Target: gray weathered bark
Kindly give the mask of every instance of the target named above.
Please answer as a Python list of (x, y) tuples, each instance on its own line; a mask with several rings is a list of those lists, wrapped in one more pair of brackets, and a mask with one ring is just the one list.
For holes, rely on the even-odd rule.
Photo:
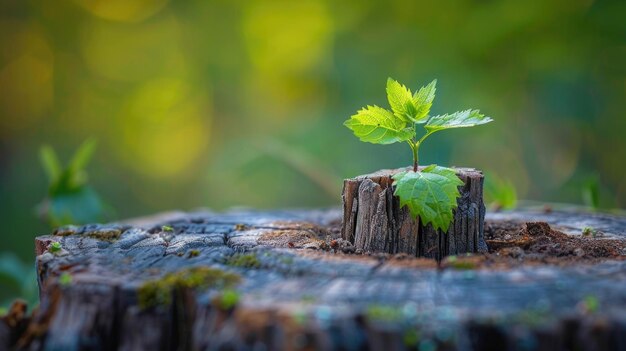
[(356, 248), (366, 252), (405, 253), (414, 256), (441, 259), (448, 255), (483, 252), (487, 249), (483, 235), (485, 208), (483, 201), (483, 174), (475, 169), (457, 168), (457, 175), (465, 184), (459, 189), (461, 194), (457, 202), (459, 206), (454, 211), (454, 220), (446, 234), (436, 230), (430, 224), (425, 226), (418, 219), (414, 220), (409, 214), (408, 208), (399, 206), (399, 199), (393, 195), (392, 175), (407, 169), (385, 170), (345, 180), (342, 198), (344, 212), (342, 230), (342, 238), (351, 242)]
[[(0, 349), (49, 350), (284, 350), (307, 349), (335, 350), (422, 349), (455, 350), (574, 350), (625, 350), (626, 341), (626, 262), (623, 255), (614, 260), (566, 265), (539, 264), (479, 269), (461, 265), (437, 267), (434, 261), (397, 256), (344, 254), (333, 250), (310, 250), (304, 248), (323, 248), (325, 242), (340, 241), (336, 228), (341, 219), (340, 210), (263, 212), (245, 211), (222, 213), (201, 212), (172, 214), (120, 224), (90, 225), (64, 229), (36, 239), (37, 267), (42, 299), (38, 312), (29, 320), (20, 320), (20, 312), (0, 318)], [(543, 220), (552, 225), (560, 223), (579, 236), (583, 226), (593, 227), (620, 242), (626, 239), (626, 217), (591, 214), (518, 211), (491, 215), (490, 224)], [(185, 272), (191, 268), (203, 268), (240, 276), (240, 282), (233, 288), (240, 299), (227, 309), (218, 300), (226, 292), (218, 285), (188, 286), (172, 284), (161, 287), (160, 294), (171, 294), (171, 299), (155, 305), (141, 306), (140, 295), (146, 284)], [(51, 242), (60, 242), (64, 251), (55, 255), (46, 250)], [(71, 282), (58, 279), (64, 274), (72, 276)], [(590, 298), (599, 302), (598, 307), (585, 302)]]

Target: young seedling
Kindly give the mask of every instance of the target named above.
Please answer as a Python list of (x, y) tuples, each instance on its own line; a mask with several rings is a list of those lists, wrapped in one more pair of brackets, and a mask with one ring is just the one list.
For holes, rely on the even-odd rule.
[(63, 272), (59, 277), (59, 284), (64, 287), (67, 287), (71, 285), (73, 280), (73, 278), (71, 274), (67, 272)]
[(51, 253), (56, 255), (56, 254), (60, 253), (62, 249), (62, 245), (58, 242), (54, 242), (49, 245), (48, 250)]
[(591, 237), (595, 238), (597, 237), (601, 237), (605, 234), (602, 231), (598, 230), (593, 227), (587, 226), (585, 226), (582, 230), (582, 235), (586, 237)]
[[(413, 218), (419, 217), (424, 225), (431, 223), (434, 228), (446, 232), (453, 219), (453, 210), (457, 205), (457, 199), (460, 195), (457, 187), (463, 184), (453, 169), (432, 165), (419, 169), (419, 148), (426, 139), (435, 132), (447, 129), (481, 125), (492, 121), (491, 117), (486, 117), (477, 110), (470, 109), (449, 114), (430, 116), (429, 113), (435, 96), (436, 84), (435, 80), (413, 93), (405, 86), (390, 78), (388, 78), (386, 90), (391, 111), (374, 105), (363, 108), (344, 123), (362, 141), (377, 144), (390, 144), (398, 142), (406, 142), (412, 151), (413, 159), (413, 170), (398, 173), (393, 176), (394, 195), (399, 197), (401, 206), (407, 206)], [(418, 125), (423, 125), (425, 132), (418, 137)]]

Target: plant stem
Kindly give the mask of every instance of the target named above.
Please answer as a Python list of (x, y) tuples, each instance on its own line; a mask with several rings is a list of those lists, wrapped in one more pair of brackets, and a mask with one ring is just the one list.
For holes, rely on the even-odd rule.
[[(429, 131), (418, 140), (417, 141), (415, 136), (412, 141), (411, 139), (407, 140), (408, 143), (411, 148), (413, 155), (413, 171), (416, 172), (418, 171), (418, 165), (419, 167), (418, 159), (419, 161), (418, 153), (419, 147), (424, 140), (433, 133), (435, 132), (433, 131)], [(417, 129), (417, 124), (415, 124), (413, 129)]]
[(418, 171), (418, 153), (419, 143), (421, 143), (416, 140), (416, 134), (417, 124), (413, 125), (414, 132), (414, 136), (412, 140), (411, 139), (407, 140), (408, 143), (411, 148), (413, 156), (413, 171), (416, 172)]
[(413, 171), (416, 172), (418, 171), (418, 153), (419, 143), (414, 143), (412, 147), (413, 155)]

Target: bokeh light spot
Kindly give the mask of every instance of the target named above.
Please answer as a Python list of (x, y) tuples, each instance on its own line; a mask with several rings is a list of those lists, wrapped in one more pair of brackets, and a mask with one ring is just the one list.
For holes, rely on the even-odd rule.
[(178, 79), (160, 78), (144, 83), (129, 99), (126, 107), (119, 117), (118, 123), (122, 126), (122, 139), (116, 145), (117, 153), (130, 167), (140, 174), (153, 178), (167, 178), (177, 176), (184, 177), (184, 173), (195, 167), (195, 162), (203, 153), (207, 147), (210, 133), (210, 118), (207, 94), (202, 94), (195, 91), (185, 82)]
[(142, 21), (154, 15), (164, 8), (169, 0), (81, 0), (73, 0), (80, 6), (95, 16), (108, 20), (126, 22), (137, 22)]
[(277, 72), (297, 72), (309, 69), (318, 64), (330, 48), (332, 31), (332, 21), (324, 5), (320, 1), (276, 2), (265, 2), (261, 1), (249, 7), (243, 21), (243, 29), (250, 58), (256, 68), (266, 73)]
[(0, 135), (9, 135), (14, 132), (32, 126), (36, 121), (45, 117), (52, 107), (54, 92), (53, 80), (54, 62), (53, 52), (40, 32), (32, 28), (20, 26), (11, 36), (11, 44), (2, 48), (2, 61), (0, 65), (0, 117)]
[(150, 78), (165, 72), (171, 75), (182, 75), (187, 73), (187, 64), (179, 43), (181, 38), (179, 25), (174, 18), (170, 17), (143, 25), (126, 25), (97, 22), (88, 27), (82, 41), (82, 55), (88, 67), (97, 74), (109, 79), (123, 81), (135, 81)]

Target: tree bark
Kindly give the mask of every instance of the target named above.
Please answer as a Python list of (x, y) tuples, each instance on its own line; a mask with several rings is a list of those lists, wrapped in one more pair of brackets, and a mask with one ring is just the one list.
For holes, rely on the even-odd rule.
[[(528, 265), (503, 265), (476, 267), (462, 260), (505, 258), (494, 255), (463, 257), (437, 265), (434, 260), (390, 255), (355, 255), (328, 248), (340, 245), (341, 210), (257, 211), (173, 213), (116, 224), (92, 225), (64, 228), (36, 239), (37, 269), (41, 299), (38, 311), (30, 318), (23, 318), (19, 304), (8, 316), (0, 317), (0, 350), (223, 350), (284, 350), (307, 349), (332, 350), (410, 350), (422, 344), (440, 350), (513, 350), (523, 346), (530, 350), (574, 349), (589, 350), (624, 350), (626, 330), (626, 251), (616, 259), (601, 261), (562, 261), (562, 265), (535, 262)], [(580, 237), (581, 229), (588, 226), (603, 231), (605, 237), (587, 239), (590, 244), (612, 238), (620, 243), (626, 240), (626, 217), (578, 213), (555, 212), (517, 211), (488, 215), (489, 225), (517, 223), (513, 232), (529, 221), (541, 220)], [(193, 286), (166, 278), (200, 268), (238, 276), (235, 305), (225, 306), (221, 299), (228, 291), (222, 286), (208, 282)], [(143, 291), (154, 282), (163, 282), (158, 294), (172, 297), (151, 305), (141, 304)], [(51, 242), (59, 242), (64, 250), (54, 255), (47, 250)], [(65, 273), (72, 279), (60, 279)]]
[(483, 201), (483, 173), (477, 170), (466, 168), (456, 168), (457, 174), (464, 183), (459, 189), (461, 195), (457, 201), (458, 206), (454, 211), (454, 219), (447, 233), (436, 230), (430, 225), (423, 225), (419, 219), (413, 219), (406, 207), (400, 208), (399, 199), (393, 195), (392, 175), (408, 169), (383, 170), (373, 173), (345, 180), (343, 191), (343, 211), (342, 238), (353, 243), (357, 250), (366, 252), (403, 253), (413, 256), (440, 259), (446, 256), (467, 253), (485, 252), (487, 248), (483, 235), (485, 208)]

